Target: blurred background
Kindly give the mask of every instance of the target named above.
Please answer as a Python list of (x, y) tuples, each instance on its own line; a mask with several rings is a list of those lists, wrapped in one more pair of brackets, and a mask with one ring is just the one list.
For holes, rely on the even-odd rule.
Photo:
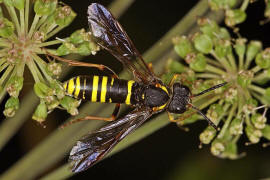
[[(249, 146), (245, 146), (246, 138), (242, 137), (239, 144), (239, 151), (248, 153), (245, 157), (237, 160), (231, 160), (219, 159), (211, 154), (208, 146), (205, 146), (201, 149), (198, 148), (200, 142), (198, 136), (207, 125), (205, 122), (199, 122), (189, 126), (190, 131), (186, 132), (180, 129), (177, 125), (172, 123), (124, 150), (104, 160), (86, 171), (69, 178), (72, 179), (168, 179), (202, 179), (216, 179), (247, 180), (260, 179), (270, 177), (270, 147), (263, 148), (261, 143)], [(119, 21), (133, 41), (137, 48), (142, 54), (148, 49), (178, 22), (197, 2), (196, 0), (184, 0), (180, 1), (174, 0), (164, 1), (146, 0), (148, 1), (136, 0), (129, 8), (119, 19)], [(64, 121), (68, 116), (66, 112), (59, 110), (50, 114), (46, 122), (46, 128), (42, 127), (32, 120), (30, 115), (28, 121), (21, 127), (17, 133), (8, 143), (0, 153), (0, 173), (2, 173), (18, 160), (26, 154), (44, 139)], [(246, 21), (239, 26), (241, 35), (249, 40), (254, 39), (263, 41), (264, 47), (269, 46), (270, 38), (269, 34), (270, 30), (270, 23), (260, 26), (258, 22), (264, 19), (264, 0), (258, 0), (249, 6), (247, 12), (248, 16)], [(87, 6), (93, 1), (84, 1), (66, 0), (65, 3), (71, 6), (78, 16), (70, 26), (59, 33), (56, 37), (65, 37), (77, 29), (87, 27), (87, 15), (86, 17)], [(101, 50), (97, 55), (85, 58), (85, 60), (91, 59), (91, 63), (100, 63), (108, 66), (117, 72), (122, 71), (122, 65), (107, 52)], [(101, 73), (91, 69), (91, 73), (88, 68), (74, 68), (65, 80), (76, 75)], [(24, 92), (28, 91), (32, 88), (33, 84), (29, 75), (29, 83), (24, 86)], [(54, 169), (67, 161), (68, 154), (65, 159), (54, 166), (50, 167), (49, 171)], [(104, 0), (102, 1), (94, 1), (106, 6), (110, 5), (111, 1)], [(4, 108), (1, 104), (1, 113)], [(3, 114), (0, 121), (4, 120)], [(25, 96), (23, 92), (21, 96)]]

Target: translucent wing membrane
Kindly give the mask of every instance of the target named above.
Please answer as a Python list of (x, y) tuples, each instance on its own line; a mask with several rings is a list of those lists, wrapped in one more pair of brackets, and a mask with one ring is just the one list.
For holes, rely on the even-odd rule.
[(97, 131), (96, 131), (85, 136), (80, 140), (77, 143), (73, 148), (70, 153), (69, 161), (71, 161), (73, 165), (72, 172), (79, 172), (85, 170), (93, 165), (103, 158), (111, 149), (125, 137), (130, 133), (141, 125), (145, 121), (152, 116), (152, 112), (148, 109), (135, 109), (130, 113), (125, 116), (124, 117), (110, 123)]
[(145, 82), (143, 83), (149, 84), (158, 80), (154, 75), (142, 58), (140, 54), (137, 50), (128, 36), (119, 23), (105, 7), (96, 3), (92, 3), (88, 8), (88, 20), (90, 31), (95, 38), (96, 42), (102, 47), (107, 50), (113, 55), (133, 73), (135, 80)]

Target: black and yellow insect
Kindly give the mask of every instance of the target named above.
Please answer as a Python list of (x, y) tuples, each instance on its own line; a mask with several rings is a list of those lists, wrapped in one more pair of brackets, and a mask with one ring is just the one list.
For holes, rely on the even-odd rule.
[[(123, 117), (119, 118), (98, 130), (84, 136), (71, 150), (69, 159), (73, 164), (72, 172), (79, 172), (85, 170), (93, 165), (103, 158), (113, 147), (125, 137), (153, 115), (163, 111), (167, 111), (171, 117), (170, 113), (175, 113), (179, 114), (183, 113), (190, 107), (194, 109), (204, 117), (210, 125), (217, 129), (216, 125), (198, 109), (192, 105), (191, 100), (193, 97), (198, 96), (207, 92), (225, 85), (226, 83), (219, 84), (196, 95), (192, 95), (188, 87), (178, 82), (174, 83), (173, 81), (167, 86), (154, 74), (145, 62), (122, 27), (106, 8), (99, 4), (93, 2), (88, 9), (88, 20), (91, 34), (95, 39), (96, 43), (108, 51), (118, 59), (134, 76), (134, 80), (124, 80), (113, 77), (105, 76), (79, 76), (71, 79), (64, 83), (64, 88), (68, 94), (77, 98), (88, 100), (92, 102), (123, 103), (134, 106), (134, 110)], [(105, 118), (98, 118), (91, 116), (87, 119), (97, 119), (108, 120)], [(115, 110), (113, 115), (117, 114)]]

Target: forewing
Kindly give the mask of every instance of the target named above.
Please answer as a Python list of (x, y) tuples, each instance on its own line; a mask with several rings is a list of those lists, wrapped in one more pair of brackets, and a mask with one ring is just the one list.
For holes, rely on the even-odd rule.
[(137, 81), (141, 81), (148, 84), (157, 80), (156, 76), (152, 72), (142, 58), (142, 57), (138, 51), (135, 47), (130, 39), (119, 23), (105, 7), (96, 3), (92, 3), (88, 8), (88, 20), (90, 31), (95, 38), (96, 42), (102, 47), (107, 50), (113, 55), (129, 69), (134, 76)]
[(95, 132), (89, 134), (85, 136), (80, 140), (77, 143), (72, 149), (70, 153), (69, 160), (73, 165), (72, 172), (79, 172), (85, 170), (93, 165), (103, 158), (111, 149), (125, 137), (134, 130), (138, 127), (146, 120), (151, 117), (152, 113), (149, 109), (135, 109), (124, 117), (112, 122), (109, 124), (103, 127), (99, 130)]

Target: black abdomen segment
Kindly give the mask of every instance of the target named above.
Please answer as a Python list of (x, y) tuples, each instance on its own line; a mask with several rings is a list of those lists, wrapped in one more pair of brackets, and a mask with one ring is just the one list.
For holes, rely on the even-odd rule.
[(116, 79), (111, 77), (105, 76), (78, 76), (69, 80), (64, 83), (64, 88), (67, 93), (68, 94), (75, 97), (79, 99), (83, 99), (88, 100), (92, 102), (98, 102), (119, 103), (134, 104), (134, 93), (131, 93), (138, 87), (138, 83), (132, 80), (127, 81), (127, 80)]

